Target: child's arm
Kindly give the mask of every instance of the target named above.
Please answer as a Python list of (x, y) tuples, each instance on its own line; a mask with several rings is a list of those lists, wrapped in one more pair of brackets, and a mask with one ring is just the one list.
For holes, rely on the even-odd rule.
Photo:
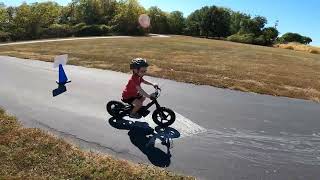
[(151, 98), (151, 95), (150, 95), (143, 90), (140, 86), (136, 86), (136, 87), (140, 94), (148, 98)]
[(145, 80), (143, 80), (143, 83), (147, 85), (150, 85), (156, 88), (156, 86), (159, 86), (156, 84), (152, 83)]

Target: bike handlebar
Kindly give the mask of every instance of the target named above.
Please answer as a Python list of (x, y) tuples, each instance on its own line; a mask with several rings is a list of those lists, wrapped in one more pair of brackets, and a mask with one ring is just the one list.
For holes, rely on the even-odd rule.
[(158, 87), (156, 88), (155, 89), (155, 95), (156, 95), (155, 99), (156, 99), (160, 96), (161, 90), (162, 89)]

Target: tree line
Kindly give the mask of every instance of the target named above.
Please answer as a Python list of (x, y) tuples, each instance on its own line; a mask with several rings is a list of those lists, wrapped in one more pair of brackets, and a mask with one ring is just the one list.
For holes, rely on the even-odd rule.
[[(137, 0), (73, 0), (68, 5), (62, 6), (52, 1), (28, 4), (24, 3), (16, 7), (6, 7), (4, 3), (0, 3), (0, 41), (12, 41), (59, 37), (80, 36), (119, 35), (123, 34), (128, 35), (143, 35), (147, 33), (172, 34), (196, 36), (210, 38), (217, 38), (237, 42), (261, 45), (271, 45), (276, 43), (299, 42), (305, 44), (312, 42), (312, 39), (296, 33), (287, 33), (280, 37), (276, 26), (272, 27), (266, 27), (267, 19), (262, 16), (257, 16), (253, 17), (248, 14), (234, 11), (230, 9), (216, 6), (206, 6), (193, 12), (186, 19), (181, 11), (166, 12), (157, 7), (151, 7), (147, 9), (140, 5)], [(140, 27), (138, 21), (138, 17), (142, 14), (148, 14), (151, 20), (151, 26), (147, 29)]]

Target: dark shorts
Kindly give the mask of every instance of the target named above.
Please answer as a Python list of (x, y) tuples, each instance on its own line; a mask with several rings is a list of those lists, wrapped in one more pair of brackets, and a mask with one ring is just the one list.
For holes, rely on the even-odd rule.
[(139, 100), (143, 98), (143, 96), (141, 95), (136, 96), (138, 97), (134, 97), (126, 99), (122, 99), (123, 102), (130, 104), (132, 104), (134, 100), (139, 99)]

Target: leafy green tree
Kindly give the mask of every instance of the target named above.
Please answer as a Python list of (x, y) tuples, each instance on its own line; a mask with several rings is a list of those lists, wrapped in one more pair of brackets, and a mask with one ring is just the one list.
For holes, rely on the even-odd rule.
[(207, 6), (206, 6), (200, 9), (200, 23), (199, 21), (200, 29), (200, 35), (203, 36), (209, 37), (210, 33), (210, 27), (211, 23), (212, 15), (210, 12), (211, 8)]
[(117, 6), (117, 1), (115, 0), (73, 0), (71, 4), (69, 6), (69, 14), (74, 16), (74, 20), (75, 18), (78, 24), (79, 23), (83, 22), (90, 25), (97, 24), (109, 24), (115, 15)]
[(116, 0), (100, 0), (101, 2), (101, 6), (103, 13), (102, 12), (102, 17), (100, 21), (100, 24), (105, 24), (110, 25), (110, 24), (112, 20), (116, 14), (116, 10), (117, 6), (118, 5)]
[[(189, 34), (210, 37), (208, 36), (215, 37), (225, 37), (229, 35), (230, 35), (230, 21), (231, 19), (229, 10), (224, 8), (220, 8), (215, 6), (211, 6), (211, 7), (206, 6), (196, 11), (190, 15), (187, 19), (186, 24), (186, 28)], [(199, 31), (200, 32), (195, 32), (195, 31)]]
[(267, 19), (265, 17), (261, 16), (256, 16), (258, 17), (254, 17), (253, 20), (254, 24), (254, 28), (258, 29), (256, 30), (259, 31), (263, 28), (264, 28), (267, 23)]
[(74, 0), (73, 2), (73, 6), (75, 6), (76, 13), (76, 17), (78, 21), (79, 22), (83, 22), (90, 25), (94, 24), (98, 24), (103, 16), (103, 10), (101, 0)]
[(264, 35), (266, 45), (270, 45), (274, 43), (277, 38), (279, 34), (279, 32), (276, 28), (272, 27), (267, 27), (269, 28), (264, 28), (263, 31), (263, 37)]
[[(276, 41), (282, 43), (293, 42), (297, 42), (305, 44), (312, 42), (311, 38), (295, 33), (287, 33), (278, 39), (279, 31), (273, 27), (264, 27), (267, 23), (267, 19), (261, 16), (257, 16), (253, 18), (247, 14), (239, 12), (235, 12), (230, 9), (214, 6), (206, 6), (194, 11), (186, 18), (184, 18), (182, 12), (178, 11), (167, 13), (156, 7), (152, 7), (147, 11), (140, 5), (138, 0), (73, 0), (68, 5), (63, 7), (52, 1), (41, 3), (28, 4), (24, 3), (17, 7), (7, 7), (2, 3), (0, 3), (0, 40), (5, 41), (9, 39), (17, 40), (30, 39), (45, 37), (62, 37), (74, 35), (78, 36), (105, 35), (114, 32), (125, 34), (137, 35), (141, 35), (150, 30), (152, 33), (168, 33), (210, 37), (227, 37), (231, 41), (263, 45), (271, 45)], [(138, 19), (140, 15), (147, 13), (151, 19), (151, 27), (147, 30), (139, 26)]]
[(166, 34), (169, 33), (170, 29), (169, 28), (168, 15), (163, 11), (157, 7), (150, 7), (148, 11), (148, 14), (150, 18), (151, 22), (150, 21), (151, 25), (150, 30), (152, 33)]
[(53, 24), (58, 22), (61, 9), (61, 6), (54, 2), (52, 2), (48, 1), (50, 2), (39, 3), (35, 3), (31, 5), (31, 12), (32, 10), (31, 18), (33, 22), (38, 24), (42, 27), (48, 27)]
[(101, 9), (99, 7), (99, 1), (93, 0), (75, 0), (72, 2), (73, 10), (75, 11), (74, 14), (75, 18), (77, 21), (78, 22), (83, 22), (87, 24), (93, 24), (97, 23), (98, 20), (102, 13)]
[(313, 40), (309, 37), (304, 36), (302, 40), (302, 43), (305, 44), (310, 44), (312, 41)]
[(188, 35), (196, 36), (200, 36), (200, 24), (202, 16), (201, 15), (201, 11), (199, 10), (197, 10), (195, 11), (188, 16), (186, 20), (186, 24), (185, 33)]
[(289, 32), (290, 33), (286, 33), (279, 38), (278, 41), (279, 43), (283, 43), (296, 42), (304, 44), (308, 44), (313, 41), (312, 40), (310, 37), (303, 36), (297, 33), (293, 33)]
[(179, 11), (174, 11), (170, 13), (168, 17), (169, 26), (170, 30), (170, 33), (177, 34), (183, 34), (183, 31), (185, 27), (185, 18), (183, 17), (183, 13)]
[(12, 26), (15, 27), (14, 34), (15, 38), (22, 39), (30, 39), (39, 38), (43, 29), (48, 27), (52, 24), (58, 22), (59, 18), (60, 11), (60, 7), (57, 3), (51, 2), (47, 2), (43, 3), (35, 3), (31, 5), (28, 5), (25, 3), (15, 9), (14, 17), (13, 19)]
[(242, 21), (241, 22), (241, 27), (239, 33), (242, 34), (247, 34), (252, 33), (256, 35), (254, 36), (260, 36), (262, 34), (262, 30), (265, 26), (266, 22), (267, 24), (267, 20), (266, 18), (261, 16), (257, 16), (252, 19), (245, 19)]
[(0, 3), (0, 31), (6, 31), (9, 21), (9, 15), (6, 9), (4, 4), (2, 3)]
[(8, 32), (9, 30), (9, 15), (4, 4), (2, 3), (0, 3), (0, 42), (2, 42), (10, 40), (10, 33)]
[(72, 0), (69, 4), (61, 9), (59, 23), (64, 24), (75, 25), (81, 23), (83, 18), (82, 19), (82, 14), (79, 9), (80, 0)]
[(231, 11), (230, 14), (231, 14), (230, 17), (230, 32), (231, 34), (235, 34), (239, 32), (241, 29), (243, 22), (244, 21), (250, 20), (251, 19), (250, 15), (245, 14), (240, 12), (235, 12)]
[(231, 18), (230, 14), (228, 10), (224, 8), (220, 8), (213, 6), (210, 9), (211, 20), (210, 21), (210, 35), (214, 37), (225, 37), (229, 35), (230, 35), (230, 26)]
[(113, 20), (114, 29), (118, 32), (126, 34), (143, 34), (146, 32), (139, 26), (138, 19), (140, 15), (146, 13), (145, 9), (141, 6), (137, 0), (126, 0), (124, 1), (120, 1), (117, 7), (116, 14), (116, 15)]
[(13, 39), (18, 39), (16, 40), (31, 38), (32, 26), (32, 11), (30, 6), (25, 3), (23, 3), (23, 4), (16, 8), (15, 11), (14, 15), (15, 14), (12, 25), (13, 28), (12, 29)]
[(74, 17), (72, 11), (73, 11), (72, 6), (70, 3), (68, 6), (62, 7), (60, 12), (59, 19), (58, 23), (61, 24), (75, 24), (76, 22), (74, 21)]

